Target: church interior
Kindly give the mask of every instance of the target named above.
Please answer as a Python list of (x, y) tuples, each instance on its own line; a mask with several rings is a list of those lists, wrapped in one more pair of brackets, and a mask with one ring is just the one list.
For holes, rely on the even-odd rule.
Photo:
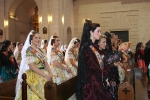
[[(85, 19), (88, 19), (95, 23), (99, 23), (103, 34), (107, 31), (116, 34), (125, 42), (131, 42), (130, 48), (134, 55), (137, 43), (142, 42), (145, 44), (150, 40), (150, 1), (148, 0), (0, 0), (0, 42), (2, 42), (6, 39), (14, 43), (19, 42), (24, 44), (27, 37), (31, 30), (34, 30), (40, 33), (41, 39), (50, 40), (51, 36), (56, 35), (60, 37), (61, 45), (69, 45), (71, 39), (75, 37), (81, 39), (83, 28), (84, 22), (85, 24)], [(148, 96), (150, 95), (148, 91), (150, 85), (146, 76), (141, 78), (138, 77), (139, 73), (140, 73), (136, 63), (134, 61), (131, 63), (134, 63), (131, 69), (130, 78), (131, 85), (133, 89), (134, 93), (128, 96), (133, 97), (129, 100), (149, 100)], [(1, 86), (1, 84), (8, 86), (6, 84), (0, 83), (0, 89), (5, 88)], [(58, 99), (54, 98), (51, 100), (64, 100), (62, 99)], [(127, 90), (122, 96), (126, 95), (128, 92)], [(1, 100), (12, 100), (10, 99), (0, 99)], [(0, 92), (0, 97), (6, 95), (1, 95)], [(72, 85), (69, 85), (71, 89)], [(147, 70), (149, 70), (148, 67), (147, 65)], [(120, 100), (125, 100), (123, 99), (117, 99)], [(74, 80), (73, 78), (73, 85)], [(125, 99), (128, 100), (130, 99)]]

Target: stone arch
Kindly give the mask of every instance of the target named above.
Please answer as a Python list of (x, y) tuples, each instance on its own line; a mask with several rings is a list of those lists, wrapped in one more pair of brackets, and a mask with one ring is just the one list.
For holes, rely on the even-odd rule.
[(11, 5), (9, 9), (9, 14), (8, 12), (9, 16), (8, 21), (9, 21), (8, 32), (8, 37), (11, 41), (15, 42), (20, 41), (19, 37), (20, 33), (22, 33), (23, 31), (25, 38), (29, 32), (30, 32), (31, 28), (30, 24), (31, 26), (30, 19), (32, 14), (33, 16), (34, 12), (34, 7), (38, 6), (39, 9), (40, 7), (39, 12), (41, 12), (41, 5), (38, 4), (40, 4), (40, 0), (14, 0)]
[(67, 44), (69, 44), (72, 38), (72, 31), (70, 27), (68, 27), (67, 30)]
[[(26, 1), (24, 0), (14, 0), (11, 5), (9, 9), (9, 15), (15, 15), (16, 10), (17, 8), (20, 4), (21, 3), (24, 1)], [(40, 9), (39, 8), (39, 13), (41, 13), (41, 8), (40, 3), (41, 5), (41, 0), (33, 0), (37, 5)], [(27, 1), (32, 1), (30, 0), (26, 0)]]

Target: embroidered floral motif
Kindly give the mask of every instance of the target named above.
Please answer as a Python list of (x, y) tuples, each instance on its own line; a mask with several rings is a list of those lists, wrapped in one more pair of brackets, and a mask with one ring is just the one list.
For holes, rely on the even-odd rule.
[(63, 53), (59, 50), (54, 48), (52, 48), (52, 52), (53, 50), (61, 59), (63, 63), (64, 61), (64, 57)]
[(70, 48), (69, 52), (70, 50), (77, 61), (77, 55), (73, 48)]
[[(34, 49), (32, 48), (27, 49), (29, 50), (38, 57), (43, 64), (45, 63), (46, 59), (46, 57), (44, 56), (45, 55), (38, 52)], [(39, 49), (42, 53), (43, 53), (41, 49)]]
[(90, 47), (96, 56), (99, 63), (101, 69), (105, 68), (104, 67), (104, 64), (100, 55), (96, 49), (91, 45)]

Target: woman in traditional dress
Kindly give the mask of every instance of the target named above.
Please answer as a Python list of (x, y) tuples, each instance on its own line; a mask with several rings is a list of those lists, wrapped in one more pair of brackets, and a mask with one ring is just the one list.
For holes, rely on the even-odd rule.
[(140, 42), (136, 45), (135, 58), (135, 63), (136, 61), (139, 66), (137, 66), (143, 69), (143, 73), (147, 73), (147, 67), (145, 63), (144, 50), (144, 46), (142, 42)]
[[(116, 100), (117, 100), (118, 96), (118, 89), (119, 79), (118, 68), (117, 70), (118, 66), (117, 68), (118, 64), (116, 63), (118, 63), (121, 57), (121, 56), (117, 51), (113, 51), (111, 52), (107, 52), (107, 54), (103, 55), (105, 56), (101, 58), (103, 58), (104, 66), (105, 66), (104, 69), (108, 71), (108, 76), (109, 76), (108, 80), (110, 84), (109, 89), (108, 89), (112, 94), (115, 99)], [(106, 37), (105, 35), (101, 35), (99, 41), (99, 49), (102, 51), (106, 49)]]
[(49, 43), (48, 44), (47, 55), (48, 59), (48, 63), (50, 66), (52, 71), (53, 77), (53, 79), (52, 77), (54, 83), (60, 84), (64, 82), (72, 77), (72, 73), (70, 68), (65, 64), (64, 60), (64, 56), (63, 54), (58, 47), (59, 47), (60, 43), (60, 38), (57, 36), (52, 36), (50, 39)]
[(79, 44), (80, 44), (80, 40), (76, 38), (73, 38), (69, 44), (69, 45), (66, 51), (65, 58), (65, 62), (69, 67), (72, 71), (75, 77), (77, 75), (78, 61), (78, 55), (77, 50), (76, 50)]
[(0, 69), (0, 75), (2, 79), (3, 82), (5, 82), (16, 78), (18, 74), (18, 66), (12, 51), (11, 51), (13, 47), (13, 46), (12, 42), (8, 40), (4, 40), (3, 43), (0, 53), (0, 60), (1, 64)]
[(125, 72), (125, 77), (124, 81), (128, 81), (129, 79), (128, 78), (129, 74), (127, 72), (128, 69), (132, 69), (131, 68), (129, 64), (129, 56), (127, 52), (129, 48), (131, 43), (129, 42), (124, 42), (120, 44), (118, 50), (118, 51), (122, 53), (121, 65)]
[(114, 100), (113, 97), (109, 91), (105, 90), (109, 84), (108, 79), (108, 72), (104, 69), (104, 65), (102, 59), (102, 57), (103, 53), (99, 51), (97, 39), (98, 41), (102, 33), (101, 30), (100, 25), (97, 23), (93, 23), (89, 20), (86, 20), (84, 26), (81, 41), (79, 52), (78, 66), (77, 91), (77, 100)]
[[(112, 81), (113, 79), (113, 83), (114, 81), (116, 85), (118, 85), (123, 82), (125, 75), (124, 70), (121, 65), (114, 66), (113, 64), (108, 64), (110, 63), (106, 62), (108, 73), (109, 71), (109, 81)], [(109, 55), (113, 55), (112, 56), (116, 54), (118, 52), (113, 46), (113, 44), (116, 39), (115, 40), (116, 36), (115, 34), (110, 34), (109, 32), (105, 32), (104, 35), (106, 36), (106, 40), (107, 44), (106, 49), (104, 50), (106, 58), (108, 58), (112, 59), (113, 58)]]
[(21, 56), (21, 52), (23, 45), (23, 43), (17, 42), (16, 45), (16, 47), (14, 51), (14, 55), (18, 65), (18, 67), (20, 67), (21, 59), (22, 59)]
[(123, 42), (123, 43), (119, 45), (118, 51), (119, 51), (123, 53), (122, 57), (122, 61), (124, 65), (126, 70), (129, 68), (130, 68), (128, 60), (129, 60), (129, 56), (128, 56), (127, 52), (129, 48), (131, 43), (129, 42)]
[(142, 81), (146, 81), (146, 78), (148, 69), (146, 65), (145, 60), (144, 47), (143, 42), (139, 42), (136, 46), (135, 57), (135, 61), (137, 64), (139, 68), (141, 68), (142, 77), (141, 75), (142, 78)]
[(22, 87), (20, 83), (22, 82), (22, 78), (21, 78), (23, 73), (26, 73), (27, 77), (26, 81), (27, 83), (27, 99), (30, 100), (45, 100), (44, 93), (44, 86), (47, 81), (51, 81), (52, 75), (51, 71), (47, 62), (46, 56), (45, 55), (41, 48), (39, 48), (40, 40), (40, 35), (39, 33), (32, 30), (29, 34), (24, 45), (21, 53), (22, 55), (22, 59), (19, 73), (16, 86), (16, 95), (15, 100), (22, 100), (22, 96), (21, 87)]

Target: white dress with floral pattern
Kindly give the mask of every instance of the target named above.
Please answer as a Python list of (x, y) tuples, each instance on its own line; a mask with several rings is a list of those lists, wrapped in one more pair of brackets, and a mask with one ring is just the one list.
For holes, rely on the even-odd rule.
[[(56, 61), (57, 61), (62, 64), (62, 65), (66, 67), (66, 66), (63, 62), (62, 58), (64, 58), (64, 57), (60, 50), (59, 51), (59, 55), (55, 52), (53, 51), (55, 50), (51, 50), (51, 53), (50, 57), (51, 55), (50, 66), (53, 76), (53, 78), (52, 79), (54, 83), (59, 84), (60, 84), (66, 81), (71, 78), (71, 75), (64, 69), (60, 68), (56, 66), (55, 66), (53, 62)], [(54, 49), (53, 47), (52, 49)]]

